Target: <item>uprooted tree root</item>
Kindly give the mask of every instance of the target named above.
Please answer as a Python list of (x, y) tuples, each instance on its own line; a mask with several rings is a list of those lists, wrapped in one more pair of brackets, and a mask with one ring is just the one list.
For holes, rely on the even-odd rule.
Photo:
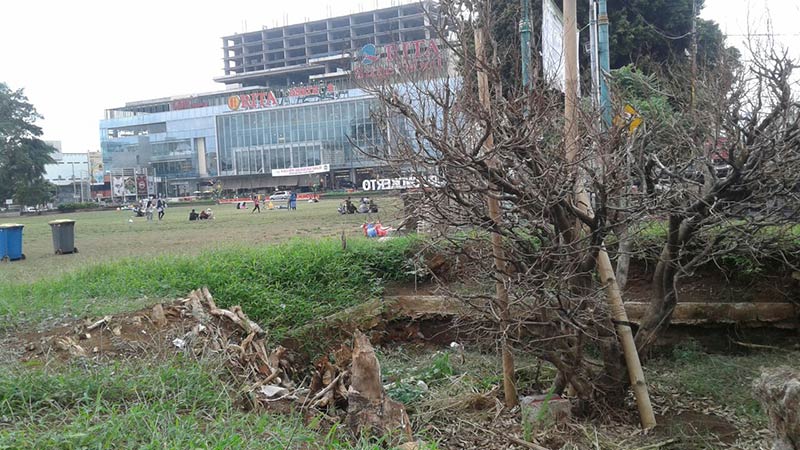
[(318, 416), (346, 424), (355, 436), (389, 437), (391, 442), (409, 444), (406, 448), (414, 448), (410, 421), (403, 405), (389, 398), (382, 384), (380, 366), (368, 337), (354, 329), (352, 349), (344, 344), (333, 352), (334, 362), (326, 355), (318, 359), (310, 369), (310, 383), (306, 386), (296, 380), (300, 374), (308, 374), (309, 370), (303, 370), (288, 349), (278, 344), (269, 351), (266, 332), (246, 315), (239, 305), (227, 309), (219, 308), (207, 288), (193, 290), (187, 297), (168, 304), (157, 304), (149, 311), (103, 318), (53, 330), (49, 334), (31, 337), (26, 345), (28, 359), (41, 355), (57, 354), (61, 359), (112, 356), (162, 350), (168, 341), (175, 350), (200, 358), (214, 356), (221, 358), (228, 367), (248, 404), (255, 409), (270, 409), (280, 403), (290, 408), (297, 407), (308, 416)]

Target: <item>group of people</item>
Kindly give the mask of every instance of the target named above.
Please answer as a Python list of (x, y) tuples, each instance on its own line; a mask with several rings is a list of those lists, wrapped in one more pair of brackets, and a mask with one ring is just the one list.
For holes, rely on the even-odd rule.
[[(297, 192), (291, 191), (287, 200), (286, 208), (289, 210), (297, 210)], [(261, 212), (261, 205), (262, 201), (258, 195), (253, 195), (252, 200), (254, 204), (253, 208), (250, 213)], [(268, 201), (268, 204), (266, 205), (267, 209), (272, 210), (276, 208), (272, 200), (265, 198), (264, 202)], [(246, 202), (237, 203), (237, 209), (246, 209)]]
[(370, 213), (378, 213), (378, 207), (373, 200), (365, 197), (361, 198), (358, 207), (353, 203), (350, 197), (347, 197), (345, 201), (339, 206), (338, 211), (341, 214), (350, 214), (359, 213), (363, 214)]
[(214, 214), (210, 207), (205, 210), (201, 210), (198, 214), (195, 209), (192, 209), (188, 216), (190, 221), (214, 219)]
[(147, 221), (153, 221), (154, 215), (157, 211), (158, 220), (161, 221), (164, 217), (167, 206), (166, 200), (161, 198), (155, 198), (155, 196), (150, 196), (140, 200), (138, 205), (133, 205), (132, 209), (137, 217), (146, 217)]

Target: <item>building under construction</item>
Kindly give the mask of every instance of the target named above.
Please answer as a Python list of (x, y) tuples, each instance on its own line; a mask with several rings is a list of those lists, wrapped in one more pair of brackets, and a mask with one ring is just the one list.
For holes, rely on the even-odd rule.
[(223, 37), (224, 75), (214, 79), (227, 87), (221, 91), (131, 102), (122, 107), (109, 109), (100, 124), (103, 161), (107, 171), (134, 169), (136, 173), (147, 173), (162, 195), (181, 196), (204, 190), (219, 183), (224, 189), (266, 190), (280, 186), (301, 188), (317, 184), (327, 187), (348, 187), (360, 184), (363, 180), (385, 175), (388, 168), (369, 154), (391, 144), (379, 130), (371, 115), (376, 100), (358, 87), (358, 79), (373, 78), (380, 80), (382, 72), (392, 69), (393, 60), (402, 58), (405, 68), (410, 60), (418, 67), (435, 68), (434, 76), (446, 67), (430, 17), (435, 17), (435, 3), (416, 2), (371, 11)]

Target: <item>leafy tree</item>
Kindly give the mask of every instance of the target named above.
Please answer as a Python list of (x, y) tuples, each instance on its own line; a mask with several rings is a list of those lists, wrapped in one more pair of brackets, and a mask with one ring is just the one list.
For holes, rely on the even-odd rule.
[[(662, 68), (664, 61), (687, 61), (686, 53), (691, 47), (692, 0), (608, 0), (610, 63), (612, 69), (632, 64), (648, 72)], [(520, 43), (518, 27), (521, 15), (520, 0), (496, 0), (491, 3), (492, 12), (491, 31), (492, 43), (501, 66), (504, 84), (520, 84)], [(736, 50), (725, 47), (723, 34), (716, 23), (697, 18), (698, 60), (701, 65), (713, 64), (721, 58), (723, 52), (736, 56)], [(542, 0), (531, 0), (532, 55), (536, 55), (541, 45)], [(578, 2), (578, 26), (582, 29), (588, 24), (589, 12), (585, 2)], [(581, 68), (586, 72), (589, 66), (588, 53), (581, 51)], [(583, 45), (588, 42), (588, 33), (582, 32), (581, 38)], [(704, 0), (697, 0), (697, 14), (702, 10)], [(584, 73), (584, 81), (588, 81), (589, 73)], [(557, 6), (562, 7), (562, 0), (556, 0)]]
[(51, 154), (56, 150), (38, 138), (43, 134), (41, 128), (34, 123), (41, 117), (21, 90), (12, 90), (4, 83), (0, 83), (0, 199), (14, 198), (16, 202), (23, 204), (35, 204), (44, 203), (49, 199), (52, 188), (44, 179), (45, 165), (53, 162)]
[(55, 195), (55, 186), (41, 176), (31, 182), (23, 184), (17, 188), (17, 190), (14, 195), (14, 198), (18, 203), (26, 205), (37, 205), (44, 204), (51, 200)]

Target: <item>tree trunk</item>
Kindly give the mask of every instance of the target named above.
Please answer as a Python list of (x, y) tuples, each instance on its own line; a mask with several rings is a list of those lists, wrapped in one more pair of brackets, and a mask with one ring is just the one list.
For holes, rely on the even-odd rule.
[(662, 249), (653, 279), (653, 296), (649, 307), (642, 320), (635, 339), (637, 348), (641, 354), (654, 343), (660, 330), (668, 325), (673, 311), (677, 303), (677, 293), (675, 288), (678, 260), (681, 244), (686, 242), (692, 231), (689, 227), (682, 227), (684, 219), (678, 216), (670, 216), (667, 241)]
[(354, 336), (351, 370), (351, 383), (348, 390), (348, 408), (346, 422), (355, 436), (369, 435), (379, 437), (386, 436), (400, 442), (412, 441), (410, 421), (402, 404), (389, 398), (382, 385), (380, 366), (368, 337), (356, 329)]
[(631, 255), (630, 254), (632, 246), (632, 239), (625, 223), (615, 227), (615, 233), (618, 239), (618, 252), (615, 276), (620, 290), (624, 289), (627, 283), (629, 271)]

